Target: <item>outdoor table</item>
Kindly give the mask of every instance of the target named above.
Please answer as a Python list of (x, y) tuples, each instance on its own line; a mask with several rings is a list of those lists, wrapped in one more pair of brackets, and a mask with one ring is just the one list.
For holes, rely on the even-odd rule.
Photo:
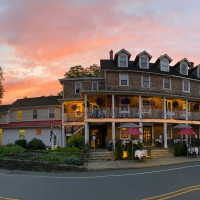
[(122, 145), (125, 145), (130, 143), (130, 141), (128, 140), (122, 140)]
[(142, 158), (145, 158), (146, 160), (147, 156), (147, 150), (136, 150), (135, 153), (135, 158), (137, 158), (138, 157), (140, 161)]
[(155, 143), (158, 142), (158, 143), (162, 143), (162, 139), (155, 139)]
[(189, 150), (188, 151), (189, 155), (198, 155), (198, 150), (199, 152), (198, 147), (191, 147), (187, 149)]
[(138, 145), (139, 141), (140, 140), (132, 140), (132, 144), (134, 144)]

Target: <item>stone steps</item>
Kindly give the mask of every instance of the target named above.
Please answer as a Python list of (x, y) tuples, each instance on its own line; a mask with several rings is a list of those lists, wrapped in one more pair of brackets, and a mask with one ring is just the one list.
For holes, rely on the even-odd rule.
[(107, 161), (111, 161), (115, 160), (114, 153), (115, 152), (109, 151), (90, 151), (89, 156), (89, 158), (88, 162), (94, 162)]
[(151, 149), (150, 155), (152, 159), (159, 158), (169, 158), (174, 157), (174, 153), (173, 150), (165, 149)]

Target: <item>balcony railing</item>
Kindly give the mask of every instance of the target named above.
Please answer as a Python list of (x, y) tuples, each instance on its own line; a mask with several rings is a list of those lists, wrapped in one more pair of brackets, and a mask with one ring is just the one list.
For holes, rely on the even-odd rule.
[[(133, 107), (126, 109), (128, 110), (123, 110), (123, 109), (119, 107), (114, 107), (115, 118), (139, 118), (140, 116), (139, 108)], [(111, 106), (106, 108), (88, 108), (87, 117), (88, 118), (112, 118), (112, 110)], [(164, 110), (162, 109), (142, 109), (142, 118), (145, 119), (164, 119)], [(166, 118), (169, 119), (182, 120), (186, 120), (186, 111), (174, 110), (166, 110)], [(70, 122), (79, 122), (84, 121), (84, 117), (85, 113), (81, 112), (77, 113), (65, 113), (64, 116), (64, 120)], [(188, 120), (196, 120), (200, 121), (200, 113), (198, 112), (188, 112)]]

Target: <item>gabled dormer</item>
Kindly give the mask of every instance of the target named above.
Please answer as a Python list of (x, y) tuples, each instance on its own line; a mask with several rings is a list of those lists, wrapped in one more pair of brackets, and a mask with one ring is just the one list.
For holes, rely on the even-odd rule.
[(165, 55), (162, 55), (156, 60), (155, 65), (158, 66), (158, 67), (161, 71), (168, 72), (170, 71), (169, 65), (172, 61), (172, 60), (167, 54), (163, 54)]
[(192, 72), (190, 73), (194, 75), (199, 78), (200, 78), (200, 64), (195, 67), (191, 68), (190, 72)]
[(174, 65), (174, 69), (175, 67), (179, 73), (183, 75), (188, 75), (188, 70), (191, 65), (191, 63), (185, 58), (183, 59)]
[(138, 68), (145, 69), (149, 69), (149, 61), (150, 61), (152, 57), (148, 52), (144, 51), (142, 52), (137, 55), (135, 59), (135, 63), (140, 67)]
[(115, 60), (118, 65), (118, 67), (128, 67), (128, 63), (131, 55), (129, 52), (124, 49), (122, 49), (116, 53), (115, 56), (114, 60)]

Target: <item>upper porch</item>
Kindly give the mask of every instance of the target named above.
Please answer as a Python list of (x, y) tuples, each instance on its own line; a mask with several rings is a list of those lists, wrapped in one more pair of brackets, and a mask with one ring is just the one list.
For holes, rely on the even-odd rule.
[(118, 119), (118, 120), (127, 118), (130, 119), (165, 119), (193, 121), (200, 121), (199, 102), (186, 99), (176, 98), (140, 95), (125, 95), (107, 94), (94, 95), (84, 94), (84, 100), (74, 101), (62, 101), (63, 114), (63, 122), (82, 122), (86, 119), (92, 121), (100, 120), (105, 119)]

